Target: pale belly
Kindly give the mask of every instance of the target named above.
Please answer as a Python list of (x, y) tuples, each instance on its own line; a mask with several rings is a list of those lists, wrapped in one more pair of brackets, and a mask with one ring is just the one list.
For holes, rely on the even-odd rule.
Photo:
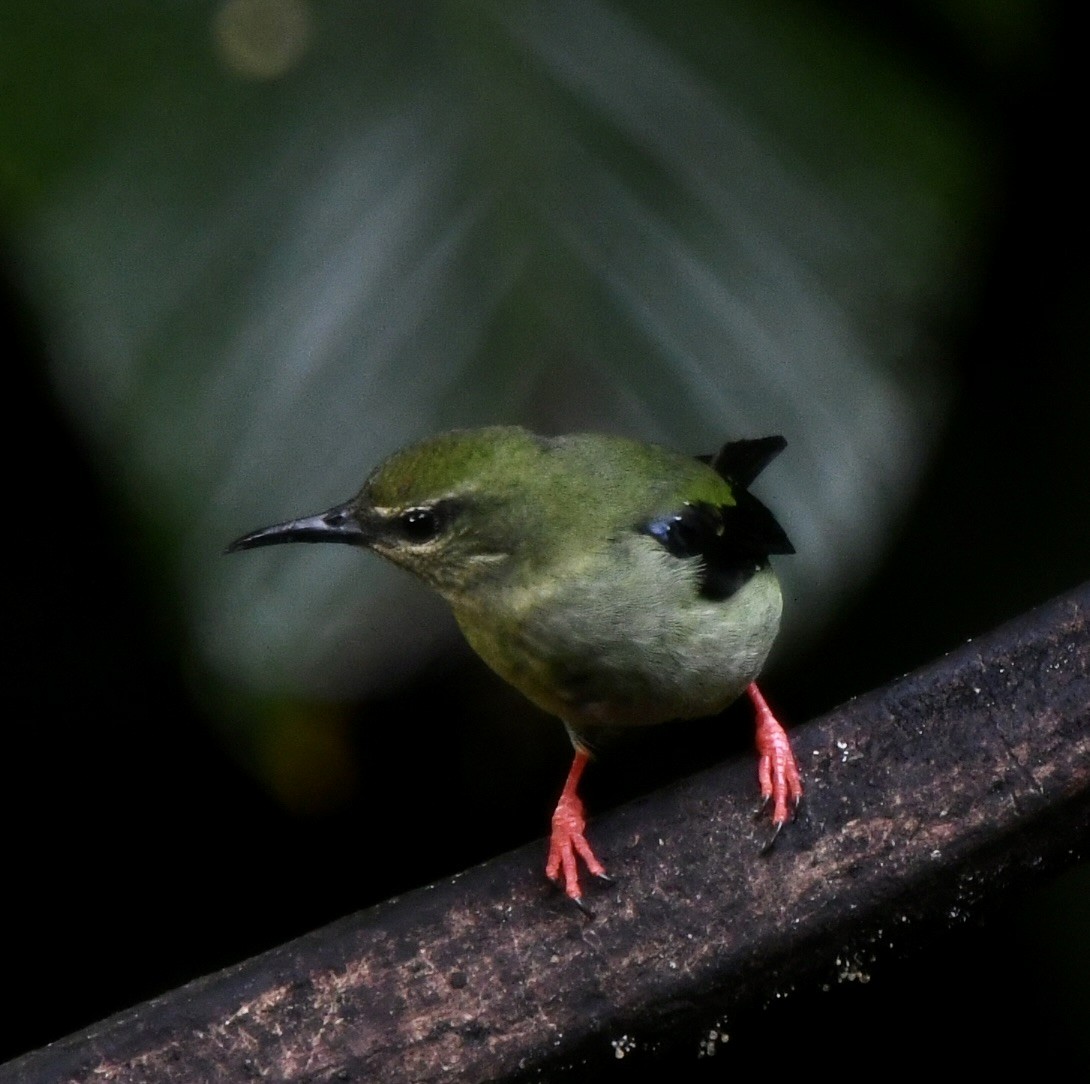
[(710, 601), (695, 595), (690, 570), (652, 550), (639, 559), (654, 563), (656, 575), (643, 578), (647, 588), (633, 593), (630, 584), (602, 574), (575, 579), (545, 601), (510, 609), (496, 626), (473, 611), (454, 610), (470, 643), (493, 669), (543, 709), (562, 718), (573, 730), (653, 724), (675, 719), (714, 714), (738, 697), (761, 670), (779, 627), (782, 597), (772, 568), (763, 568), (726, 600)]

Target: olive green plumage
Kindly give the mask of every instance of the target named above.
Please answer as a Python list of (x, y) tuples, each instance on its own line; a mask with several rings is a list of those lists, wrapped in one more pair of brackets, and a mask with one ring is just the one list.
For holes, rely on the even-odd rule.
[(355, 498), (323, 514), (276, 525), (238, 539), (232, 550), (290, 541), (340, 541), (368, 547), (425, 580), (446, 598), (470, 644), (493, 669), (541, 707), (563, 719), (578, 744), (591, 740), (595, 728), (644, 724), (714, 713), (736, 698), (757, 675), (771, 648), (781, 616), (780, 588), (766, 555), (791, 551), (790, 544), (768, 511), (746, 491), (746, 484), (784, 444), (779, 437), (728, 445), (710, 462), (628, 439), (590, 434), (543, 438), (515, 426), (451, 431), (392, 454), (371, 474)]

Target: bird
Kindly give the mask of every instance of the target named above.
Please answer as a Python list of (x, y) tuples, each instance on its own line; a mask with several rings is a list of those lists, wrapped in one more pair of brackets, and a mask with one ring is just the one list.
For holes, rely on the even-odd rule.
[(752, 481), (787, 444), (782, 435), (730, 441), (713, 455), (691, 456), (660, 445), (597, 432), (542, 436), (518, 426), (499, 425), (444, 431), (394, 452), (373, 470), (356, 496), (321, 513), (288, 520), (244, 534), (226, 547), (228, 553), (285, 543), (342, 543), (370, 550), (419, 577), (447, 601), (468, 643), (492, 670), (565, 726), (575, 753), (552, 817), (545, 873), (575, 904), (590, 915), (580, 882), (580, 863), (601, 883), (614, 883), (587, 840), (587, 814), (578, 789), (599, 737), (625, 728), (714, 715), (745, 693), (755, 709), (759, 788), (776, 836), (803, 798), (800, 773), (787, 736), (756, 683), (779, 629), (783, 596), (769, 556), (796, 552), (770, 510), (748, 491)]

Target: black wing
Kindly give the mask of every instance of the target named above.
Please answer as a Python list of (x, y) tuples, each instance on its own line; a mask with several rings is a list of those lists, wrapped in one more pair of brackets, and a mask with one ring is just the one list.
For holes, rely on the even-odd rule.
[(676, 513), (659, 517), (640, 526), (640, 530), (654, 538), (672, 555), (681, 559), (699, 557), (702, 561), (700, 592), (705, 597), (718, 600), (732, 595), (756, 572), (767, 566), (769, 554), (790, 554), (796, 552), (785, 532), (768, 508), (745, 488), (787, 444), (782, 435), (726, 443), (715, 456), (698, 456), (732, 484), (735, 505), (715, 505), (705, 502), (690, 502)]
[(697, 456), (699, 460), (708, 464), (721, 476), (744, 487), (748, 487), (763, 470), (786, 446), (786, 440), (781, 434), (762, 438), (740, 440), (726, 443), (713, 455)]

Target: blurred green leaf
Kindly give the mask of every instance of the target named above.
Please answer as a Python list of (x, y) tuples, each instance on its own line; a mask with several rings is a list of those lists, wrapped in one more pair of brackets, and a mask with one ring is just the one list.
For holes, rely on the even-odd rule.
[(176, 601), (200, 664), (228, 686), (260, 694), (341, 695), (391, 681), (451, 631), (434, 601), (375, 559), (311, 550), (221, 559), (222, 546), (241, 531), (345, 499), (384, 453), (437, 428), (517, 420), (545, 430), (612, 429), (702, 452), (731, 437), (783, 431), (791, 447), (760, 487), (786, 523), (800, 556), (785, 562), (791, 636), (815, 624), (835, 598), (867, 571), (907, 504), (944, 417), (950, 387), (928, 350), (929, 327), (947, 311), (985, 162), (970, 129), (939, 91), (850, 26), (812, 5), (429, 2), (384, 5), (296, 0), (233, 0), (221, 5), (128, 5), (107, 15), (41, 3), (8, 10), (8, 113), (0, 131), (14, 246), (27, 290), (50, 335), (56, 386), (144, 529), (148, 563)]

